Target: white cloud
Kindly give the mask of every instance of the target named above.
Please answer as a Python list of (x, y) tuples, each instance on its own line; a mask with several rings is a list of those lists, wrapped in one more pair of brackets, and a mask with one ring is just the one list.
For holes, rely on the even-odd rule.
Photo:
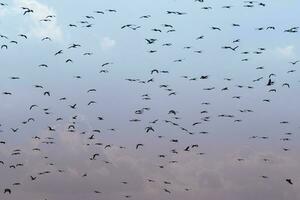
[(294, 58), (295, 56), (295, 47), (292, 45), (291, 45), (284, 47), (280, 47), (276, 48), (276, 53), (286, 58)]
[(8, 11), (9, 10), (5, 7), (3, 7), (1, 8), (0, 6), (0, 17), (7, 15)]
[(116, 41), (112, 39), (109, 37), (103, 37), (101, 40), (101, 44), (100, 42), (102, 50), (107, 50), (112, 48), (116, 45)]
[(61, 40), (63, 36), (62, 30), (61, 29), (57, 23), (57, 21), (56, 17), (52, 18), (51, 17), (51, 21), (45, 22), (40, 21), (41, 19), (45, 19), (48, 15), (54, 15), (56, 16), (55, 10), (46, 5), (41, 3), (36, 0), (16, 0), (14, 1), (15, 5), (15, 9), (19, 12), (21, 11), (20, 7), (27, 7), (33, 10), (35, 12), (28, 14), (29, 19), (30, 17), (30, 21), (29, 28), (30, 28), (29, 33), (30, 34), (39, 38), (45, 37), (47, 36), (53, 38), (51, 39)]

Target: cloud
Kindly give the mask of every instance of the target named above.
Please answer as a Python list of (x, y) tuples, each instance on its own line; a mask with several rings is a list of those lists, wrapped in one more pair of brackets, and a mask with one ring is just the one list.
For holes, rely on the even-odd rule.
[[(42, 198), (64, 200), (75, 199), (79, 196), (83, 199), (90, 199), (94, 198), (93, 190), (99, 190), (103, 193), (98, 195), (103, 199), (117, 199), (125, 195), (131, 195), (137, 199), (149, 200), (154, 199), (170, 199), (170, 195), (165, 193), (162, 189), (167, 187), (172, 193), (172, 199), (176, 200), (183, 199), (189, 200), (200, 199), (209, 199), (213, 200), (222, 199), (226, 200), (239, 199), (247, 200), (254, 199), (265, 199), (269, 200), (280, 199), (299, 199), (299, 193), (298, 186), (291, 187), (284, 182), (284, 178), (293, 173), (293, 180), (298, 180), (300, 176), (296, 173), (299, 168), (299, 161), (290, 156), (274, 154), (269, 151), (255, 152), (250, 146), (235, 152), (223, 152), (220, 160), (208, 155), (201, 156), (197, 155), (193, 151), (187, 152), (180, 151), (177, 155), (167, 155), (166, 160), (153, 160), (152, 156), (160, 153), (163, 149), (154, 148), (146, 154), (147, 146), (138, 151), (134, 149), (134, 145), (124, 149), (112, 144), (111, 148), (103, 149), (106, 143), (104, 135), (96, 135), (94, 140), (87, 140), (90, 134), (85, 135), (63, 131), (69, 123), (63, 123), (55, 127), (57, 131), (53, 134), (46, 130), (42, 131), (40, 135), (41, 140), (31, 140), (22, 144), (22, 159), (25, 165), (16, 171), (8, 168), (2, 168), (8, 173), (4, 173), (0, 180), (9, 184), (13, 177), (20, 177), (24, 184), (22, 189), (14, 189), (13, 193), (17, 200), (21, 198), (25, 200)], [(6, 162), (7, 167), (11, 162), (11, 149), (6, 146), (0, 146), (0, 158)], [(55, 144), (48, 146), (41, 144), (47, 136), (55, 137)], [(36, 174), (49, 169), (51, 174), (40, 176)], [(100, 153), (97, 159), (92, 161), (88, 159), (95, 153)], [(30, 175), (38, 177), (34, 183), (28, 181)], [(85, 145), (88, 143), (92, 144), (96, 142), (103, 142), (103, 146)], [(32, 152), (33, 147), (41, 147), (41, 152)], [(263, 180), (260, 175), (270, 175), (270, 180)], [(268, 164), (261, 160), (266, 157), (271, 160)], [(239, 157), (245, 158), (245, 162), (236, 162)], [(169, 164), (169, 160), (178, 160), (177, 164)], [(163, 164), (165, 169), (158, 169), (158, 164)], [(155, 183), (148, 183), (146, 179), (154, 179)], [(120, 181), (128, 181), (128, 185), (122, 185)], [(162, 181), (170, 181), (171, 185), (166, 185)], [(62, 169), (65, 173), (58, 173), (57, 169)], [(191, 189), (189, 192), (184, 191), (185, 187)], [(87, 173), (87, 177), (83, 178), (83, 173)], [(283, 172), (282, 169), (288, 169), (288, 172)], [(47, 155), (50, 159), (43, 159)], [(107, 160), (111, 163), (103, 163)], [(51, 167), (49, 163), (55, 163)]]
[(284, 47), (280, 47), (276, 48), (276, 53), (282, 56), (282, 57), (289, 58), (294, 58), (295, 56), (295, 47), (292, 45), (291, 45)]
[(52, 15), (56, 16), (56, 12), (53, 9), (46, 5), (41, 3), (36, 0), (16, 0), (14, 1), (15, 7), (15, 11), (16, 9), (19, 13), (20, 11), (20, 7), (27, 7), (35, 11), (33, 12), (28, 15), (30, 19), (29, 23), (29, 34), (30, 34), (39, 38), (42, 38), (47, 36), (53, 38), (51, 39), (61, 40), (63, 36), (62, 30), (61, 29), (57, 22), (57, 17), (51, 18), (51, 21), (45, 22), (40, 21), (41, 19), (45, 19), (47, 16)]
[(6, 15), (7, 15), (8, 11), (8, 10), (5, 6), (4, 8), (0, 8), (0, 17), (2, 17)]
[(102, 50), (108, 50), (112, 48), (116, 45), (116, 41), (112, 39), (109, 37), (103, 37), (101, 40), (101, 44), (100, 42)]

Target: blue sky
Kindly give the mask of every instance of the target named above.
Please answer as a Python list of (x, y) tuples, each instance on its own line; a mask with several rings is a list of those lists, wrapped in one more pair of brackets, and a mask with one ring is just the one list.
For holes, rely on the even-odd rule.
[[(299, 44), (299, 32), (289, 33), (283, 31), (299, 25), (300, 2), (296, 0), (284, 1), (264, 1), (266, 6), (259, 5), (259, 1), (248, 4), (243, 1), (226, 1), (206, 0), (202, 3), (191, 0), (131, 0), (127, 1), (117, 0), (62, 1), (56, 0), (1, 0), (8, 5), (0, 6), (0, 44), (9, 47), (0, 49), (0, 131), (0, 141), (5, 141), (0, 147), (0, 161), (4, 162), (0, 167), (0, 199), (53, 199), (57, 200), (80, 199), (125, 199), (127, 194), (133, 199), (205, 199), (246, 200), (250, 199), (295, 200), (300, 199), (300, 161), (297, 153), (300, 149), (298, 134), (300, 126), (299, 94), (300, 90), (299, 63), (290, 64), (300, 59)], [(34, 12), (23, 15), (22, 7), (29, 7)], [(127, 24), (141, 27), (134, 30), (120, 27)], [(21, 156), (11, 156), (14, 149), (21, 149)], [(144, 133), (147, 126), (154, 127), (155, 133)], [(167, 11), (185, 12), (185, 15), (166, 14)], [(5, 187), (13, 190), (11, 195), (3, 194)], [(96, 152), (101, 156), (95, 160), (88, 159)], [(23, 167), (13, 169), (8, 166), (23, 163)], [(187, 151), (183, 149), (194, 144), (200, 146)], [(139, 115), (134, 112), (143, 108), (150, 108)], [(48, 145), (42, 142), (49, 141), (50, 136), (56, 144)], [(221, 48), (225, 46), (238, 47), (235, 51)], [(152, 69), (169, 72), (151, 74)], [(146, 39), (157, 39), (153, 44), (147, 44)], [(38, 175), (45, 170), (51, 171), (50, 175)], [(74, 133), (69, 131), (68, 125), (75, 125)], [(35, 118), (34, 122), (23, 124), (29, 118)], [(139, 142), (145, 145), (139, 149), (134, 149)], [(268, 87), (269, 74), (274, 84)], [(233, 118), (219, 117), (223, 114), (235, 116)], [(169, 110), (176, 110), (176, 116), (170, 115)], [(74, 44), (80, 44), (79, 48), (68, 48)], [(287, 184), (286, 179), (292, 179), (293, 185)], [(48, 97), (42, 94), (48, 91), (52, 94)], [(179, 143), (171, 143), (171, 139), (178, 139)], [(31, 181), (30, 176), (38, 177), (36, 181)], [(38, 105), (33, 110), (29, 109), (32, 104)], [(101, 130), (100, 134), (94, 133), (95, 128)], [(88, 139), (92, 134), (96, 135), (94, 140)], [(168, 29), (162, 24), (173, 25)], [(21, 186), (13, 186), (17, 182), (21, 182)], [(102, 194), (96, 194), (93, 190), (99, 190)], [(41, 148), (38, 153), (32, 148)], [(153, 184), (146, 179), (155, 179)], [(254, 5), (248, 9), (243, 5)], [(211, 29), (218, 26), (221, 31)], [(130, 83), (127, 79), (138, 79)], [(129, 122), (138, 118), (140, 122)], [(148, 18), (139, 18), (146, 15), (152, 16)], [(69, 23), (78, 26), (70, 28)], [(46, 36), (52, 39), (42, 41)], [(74, 62), (65, 63), (68, 58)], [(145, 93), (151, 99), (145, 100)], [(76, 104), (76, 110), (69, 107)], [(179, 125), (172, 125), (166, 119)], [(167, 157), (158, 158), (162, 153)], [(54, 55), (62, 49), (62, 54)], [(94, 88), (96, 92), (86, 92)], [(157, 124), (149, 123), (157, 119)], [(89, 175), (85, 178), (81, 176), (85, 173)], [(16, 134), (12, 129), (19, 128)], [(94, 13), (102, 10), (104, 14)], [(151, 30), (160, 28), (161, 32)], [(117, 12), (108, 12), (112, 8)], [(88, 21), (84, 25), (79, 21)], [(275, 27), (274, 31), (266, 27)], [(47, 68), (38, 65), (47, 64)], [(202, 80), (200, 76), (209, 76)], [(43, 88), (34, 88), (40, 84)], [(8, 91), (13, 95), (4, 95)], [(56, 130), (49, 131), (48, 126)], [(13, 76), (21, 79), (12, 80)], [(289, 88), (282, 84), (289, 83)], [(229, 9), (222, 6), (233, 6)], [(19, 34), (27, 35), (26, 39)], [(88, 106), (91, 101), (97, 102)], [(83, 27), (89, 23), (91, 27)], [(83, 53), (91, 53), (90, 57)], [(276, 92), (268, 91), (276, 88)], [(96, 117), (104, 117), (101, 121)], [(103, 143), (98, 147), (95, 143)], [(165, 192), (166, 187), (171, 193)], [(174, 149), (179, 153), (172, 153)], [(128, 184), (121, 184), (126, 180)], [(63, 96), (66, 100), (60, 101)]]

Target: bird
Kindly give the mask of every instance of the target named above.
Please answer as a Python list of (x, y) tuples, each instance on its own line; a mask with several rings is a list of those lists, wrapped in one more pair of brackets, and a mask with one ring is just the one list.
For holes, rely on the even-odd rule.
[(43, 95), (45, 96), (47, 96), (45, 95), (50, 96), (50, 92), (48, 91), (44, 92)]
[(216, 30), (221, 31), (221, 28), (213, 26), (211, 28), (212, 30)]
[(24, 34), (20, 34), (17, 36), (24, 37), (22, 38), (27, 39), (27, 36)]
[(25, 10), (23, 14), (24, 15), (26, 15), (28, 13), (33, 13), (34, 11), (32, 9), (26, 8), (23, 7), (24, 11)]
[(44, 67), (48, 68), (48, 65), (46, 64), (40, 64), (39, 67)]
[(54, 54), (56, 56), (63, 53), (63, 50), (60, 50), (58, 51)]
[[(0, 124), (0, 142), (1, 152), (0, 169), (5, 176), (0, 181), (4, 194), (21, 191), (24, 199), (30, 198), (25, 184), (43, 185), (61, 179), (72, 182), (66, 192), (82, 187), (86, 183), (98, 182), (84, 191), (91, 198), (104, 196), (108, 199), (127, 198), (159, 198), (161, 194), (176, 199), (199, 197), (200, 200), (204, 196), (192, 186), (198, 177), (179, 176), (180, 184), (171, 173), (179, 169), (182, 174), (198, 174), (202, 170), (198, 167), (205, 162), (212, 166), (225, 160), (234, 168), (230, 175), (241, 175), (245, 181), (240, 183), (242, 188), (249, 178), (238, 172), (252, 161), (250, 155), (228, 156), (247, 143), (259, 156), (253, 169), (259, 168), (261, 173), (251, 178), (252, 183), (262, 184), (278, 181), (292, 188), (297, 185), (297, 179), (280, 176), (291, 170), (288, 165), (277, 170), (279, 179), (273, 179), (268, 173), (269, 166), (276, 162), (272, 155), (266, 155), (262, 150), (265, 146), (294, 162), (295, 158), (292, 140), (297, 143), (297, 119), (289, 113), (298, 100), (297, 91), (299, 86), (298, 73), (297, 45), (294, 41), (300, 28), (269, 20), (277, 13), (288, 16), (297, 13), (297, 8), (282, 9), (281, 2), (271, 7), (264, 2), (250, 0), (229, 4), (217, 1), (194, 0), (190, 2), (169, 1), (165, 6), (162, 2), (150, 2), (146, 9), (126, 9), (127, 2), (116, 5), (117, 10), (98, 3), (82, 3), (79, 9), (60, 2), (16, 3), (10, 5), (9, 1), (0, 2), (1, 30), (0, 38), (2, 75), (0, 82), (1, 87)], [(136, 183), (142, 183), (143, 187), (152, 189), (150, 193), (142, 191), (135, 195), (132, 189)], [(271, 39), (275, 39), (280, 36), (280, 47), (273, 49), (269, 48)], [(269, 14), (262, 25), (259, 13)], [(110, 193), (107, 187), (120, 188), (120, 192)], [(220, 191), (208, 191), (205, 195), (209, 199), (212, 194)], [(49, 199), (51, 194), (45, 191), (43, 199)], [(13, 6), (20, 6), (12, 16)], [(106, 174), (110, 174), (110, 181), (105, 181)], [(249, 192), (261, 192), (249, 187)], [(225, 171), (219, 170), (218, 175), (223, 176)], [(287, 23), (296, 23), (294, 18)], [(138, 176), (141, 169), (143, 176)]]
[(74, 61), (72, 59), (68, 59), (64, 62), (68, 63), (72, 63)]
[(270, 79), (269, 78), (267, 85), (268, 86), (270, 86), (274, 84), (274, 82)]
[(287, 180), (286, 178), (286, 182), (290, 184), (290, 185), (294, 185), (293, 184), (292, 180), (288, 178)]
[(178, 113), (174, 110), (169, 110), (168, 114), (171, 114), (176, 115)]
[(88, 104), (88, 106), (92, 104), (96, 104), (96, 101), (90, 101)]
[(29, 109), (30, 110), (31, 110), (35, 107), (38, 107), (38, 105), (34, 105), (36, 104), (32, 105), (31, 105)]
[(10, 194), (11, 194), (11, 189), (7, 188), (4, 189), (4, 194), (7, 194), (5, 193)]
[(1, 44), (1, 49), (8, 49), (8, 46), (4, 44), (2, 46)]
[(97, 156), (101, 156), (97, 153), (95, 155), (94, 153), (91, 159), (91, 160), (95, 160)]
[(139, 147), (145, 146), (142, 144), (137, 144), (136, 147), (137, 150)]
[(42, 41), (49, 40), (47, 41), (52, 41), (52, 39), (51, 38), (47, 36), (48, 37), (44, 37), (40, 40)]
[(69, 105), (70, 108), (75, 109), (76, 109), (77, 104), (72, 104), (74, 105)]
[(163, 190), (167, 193), (171, 194), (170, 190), (169, 190), (165, 188)]
[(296, 65), (299, 61), (300, 63), (300, 60), (298, 60), (296, 61), (289, 62), (293, 65)]
[(156, 73), (158, 74), (160, 72), (156, 69), (152, 69), (154, 70), (151, 70), (151, 74)]
[(141, 19), (144, 18), (144, 19), (149, 18), (152, 16), (150, 15), (144, 15), (140, 17)]
[(16, 129), (12, 128), (10, 129), (15, 133), (20, 129), (18, 128), (14, 128)]
[(154, 132), (154, 129), (150, 126), (145, 128), (146, 129), (146, 133), (148, 133), (150, 131)]
[(283, 83), (285, 84), (282, 84), (282, 86), (288, 86), (286, 87), (290, 88), (290, 85), (287, 83)]
[(152, 44), (156, 41), (158, 40), (156, 39), (152, 39), (154, 38), (146, 39), (148, 38), (145, 39), (148, 44)]

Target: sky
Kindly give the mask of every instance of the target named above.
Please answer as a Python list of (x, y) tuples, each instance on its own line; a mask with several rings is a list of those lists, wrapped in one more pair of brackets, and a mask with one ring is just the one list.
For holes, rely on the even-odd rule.
[[(30, 200), (129, 199), (194, 200), (199, 199), (250, 200), (254, 199), (275, 200), (300, 200), (300, 140), (298, 136), (300, 128), (300, 79), (299, 75), (300, 59), (299, 20), (300, 2), (296, 0), (282, 1), (261, 1), (205, 0), (201, 2), (190, 0), (90, 0), (86, 1), (56, 0), (0, 0), (0, 200), (19, 199)], [(146, 39), (155, 39), (150, 45)], [(285, 31), (293, 29), (294, 33)]]

